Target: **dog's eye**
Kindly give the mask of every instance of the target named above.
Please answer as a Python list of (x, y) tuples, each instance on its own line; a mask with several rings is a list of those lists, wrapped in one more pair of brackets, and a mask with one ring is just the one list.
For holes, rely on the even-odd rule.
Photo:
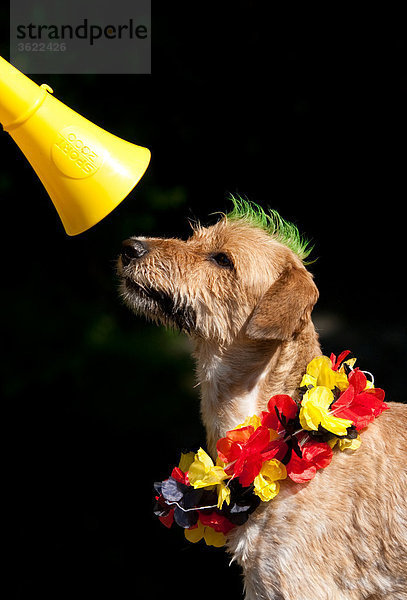
[(216, 253), (211, 256), (211, 260), (213, 261), (219, 266), (226, 268), (233, 269), (234, 266), (232, 260), (224, 253)]

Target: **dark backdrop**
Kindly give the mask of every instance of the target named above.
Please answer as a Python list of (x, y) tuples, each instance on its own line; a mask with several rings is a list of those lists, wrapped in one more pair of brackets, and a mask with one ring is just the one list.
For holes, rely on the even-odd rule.
[[(183, 448), (196, 448), (205, 443), (187, 338), (135, 319), (119, 300), (114, 265), (122, 240), (130, 235), (187, 235), (190, 217), (211, 223), (210, 212), (229, 209), (228, 193), (241, 193), (295, 222), (315, 243), (313, 271), (321, 296), (314, 315), (325, 353), (350, 348), (386, 391), (388, 399), (403, 401), (406, 351), (405, 290), (405, 242), (406, 38), (397, 15), (297, 11), (291, 4), (286, 13), (262, 10), (256, 2), (224, 2), (214, 7), (175, 3), (153, 4), (153, 75), (103, 76), (56, 75), (32, 77), (38, 83), (47, 82), (62, 101), (107, 130), (152, 150), (152, 163), (139, 185), (115, 212), (91, 230), (76, 238), (67, 237), (45, 190), (11, 138), (1, 135), (2, 279), (1, 310), (3, 321), (4, 354), (1, 360), (7, 471), (11, 474), (4, 491), (11, 500), (12, 555), (15, 568), (14, 597), (20, 599), (157, 598), (241, 598), (240, 569), (229, 565), (225, 552), (185, 542), (181, 530), (167, 531), (152, 515), (152, 483), (166, 476)], [(8, 17), (4, 14), (2, 53), (8, 59)]]

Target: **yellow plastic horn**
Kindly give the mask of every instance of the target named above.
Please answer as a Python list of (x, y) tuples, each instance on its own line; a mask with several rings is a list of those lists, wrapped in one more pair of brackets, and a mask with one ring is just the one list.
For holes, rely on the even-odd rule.
[(39, 86), (6, 61), (0, 57), (0, 121), (28, 159), (47, 191), (56, 208), (68, 235), (76, 235), (92, 227), (113, 210), (129, 193), (142, 177), (150, 161), (150, 150), (127, 142), (97, 126), (62, 103), (52, 96), (53, 90), (45, 84)]

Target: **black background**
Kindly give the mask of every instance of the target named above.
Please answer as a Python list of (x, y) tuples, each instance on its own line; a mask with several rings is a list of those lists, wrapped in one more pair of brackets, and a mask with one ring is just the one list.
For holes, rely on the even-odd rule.
[[(132, 234), (186, 236), (190, 218), (213, 223), (213, 211), (229, 210), (228, 193), (239, 193), (278, 210), (315, 242), (313, 271), (321, 296), (314, 314), (325, 354), (350, 348), (391, 400), (403, 401), (406, 347), (405, 292), (406, 37), (400, 15), (301, 9), (292, 4), (285, 11), (263, 8), (260, 3), (243, 1), (213, 5), (154, 2), (152, 26), (152, 75), (32, 75), (37, 83), (47, 82), (61, 101), (109, 131), (152, 150), (152, 162), (142, 181), (113, 214), (80, 237), (68, 238), (43, 187), (12, 139), (4, 132), (1, 139), (0, 185), (2, 216), (2, 283), (1, 306), (4, 354), (1, 363), (6, 446), (5, 461), (10, 478), (3, 491), (10, 501), (11, 551), (15, 572), (13, 598), (176, 598), (242, 598), (240, 572), (223, 551), (187, 543), (179, 530), (168, 531), (152, 515), (152, 483), (167, 476), (182, 449), (204, 446), (205, 435), (199, 419), (199, 404), (188, 340), (175, 332), (167, 332), (132, 316), (118, 298), (115, 262), (122, 240)], [(2, 55), (8, 58), (8, 17), (5, 13), (2, 28)]]

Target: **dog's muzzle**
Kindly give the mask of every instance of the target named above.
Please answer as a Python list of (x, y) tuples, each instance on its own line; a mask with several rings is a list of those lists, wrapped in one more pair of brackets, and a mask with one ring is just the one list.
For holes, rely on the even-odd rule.
[(142, 258), (149, 253), (150, 249), (148, 244), (146, 241), (132, 238), (123, 241), (122, 244), (121, 257), (122, 265), (125, 266), (129, 265), (132, 261), (136, 261)]

